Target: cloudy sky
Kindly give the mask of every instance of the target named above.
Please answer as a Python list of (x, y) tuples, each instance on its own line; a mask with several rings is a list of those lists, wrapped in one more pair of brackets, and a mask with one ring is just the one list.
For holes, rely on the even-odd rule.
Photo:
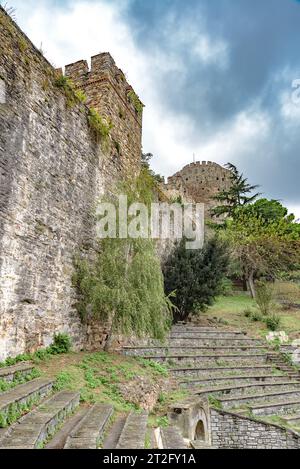
[(57, 67), (109, 50), (145, 104), (143, 145), (146, 152), (153, 152), (153, 168), (168, 177), (193, 159), (193, 154), (200, 160), (211, 160), (223, 164), (233, 161), (248, 176), (251, 182), (261, 184), (264, 195), (281, 200), (300, 217), (299, 177), (300, 173), (300, 102), (293, 98), (292, 82), (300, 78), (300, 3), (296, 0), (63, 0), (46, 0), (34, 1), (10, 0), (9, 4), (17, 8), (16, 16), (19, 24), (37, 46), (42, 48), (47, 58)]

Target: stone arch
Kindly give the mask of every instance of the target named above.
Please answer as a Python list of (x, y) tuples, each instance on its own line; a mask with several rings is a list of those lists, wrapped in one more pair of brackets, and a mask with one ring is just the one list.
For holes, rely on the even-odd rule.
[(179, 428), (184, 438), (192, 441), (196, 440), (204, 442), (209, 445), (211, 442), (210, 417), (209, 405), (207, 400), (196, 397), (191, 397), (180, 403), (170, 406), (168, 415), (171, 423)]
[(201, 441), (205, 441), (207, 440), (206, 435), (205, 426), (203, 421), (201, 420), (200, 419), (196, 425), (195, 431), (194, 440)]
[(207, 406), (199, 405), (194, 408), (194, 412), (192, 414), (192, 418), (191, 420), (193, 424), (192, 426), (191, 439), (205, 442), (210, 443), (210, 427), (209, 414), (206, 407)]

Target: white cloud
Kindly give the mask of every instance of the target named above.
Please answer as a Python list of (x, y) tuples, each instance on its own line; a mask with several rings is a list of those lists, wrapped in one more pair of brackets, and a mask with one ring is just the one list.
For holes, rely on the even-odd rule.
[(228, 67), (228, 59), (229, 61), (228, 52), (228, 48), (226, 44), (222, 41), (217, 41), (213, 42), (210, 38), (206, 36), (201, 36), (195, 43), (193, 49), (194, 54), (202, 60), (204, 64), (214, 64), (222, 68)]
[(291, 91), (286, 91), (282, 93), (280, 101), (281, 107), (281, 114), (285, 121), (285, 124), (290, 126), (295, 125), (299, 130), (300, 118), (300, 103), (293, 99), (293, 91), (291, 86)]
[(288, 204), (287, 207), (289, 211), (289, 213), (293, 213), (295, 215), (296, 219), (300, 220), (300, 205), (298, 205)]
[(260, 141), (264, 141), (267, 136), (268, 136), (270, 128), (270, 120), (267, 114), (262, 113), (259, 109), (250, 108), (246, 111), (239, 113), (234, 119), (232, 123), (218, 133), (214, 135), (212, 139), (202, 149), (209, 159), (214, 160), (219, 160), (221, 158), (226, 161), (236, 161), (238, 158), (240, 162), (244, 154), (247, 155), (249, 151), (253, 151), (253, 141), (257, 145)]

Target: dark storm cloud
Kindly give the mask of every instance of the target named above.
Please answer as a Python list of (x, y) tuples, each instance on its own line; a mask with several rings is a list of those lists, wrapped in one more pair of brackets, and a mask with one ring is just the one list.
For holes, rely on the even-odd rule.
[[(131, 19), (139, 43), (147, 49), (150, 55), (152, 49), (158, 47), (177, 54), (184, 62), (184, 72), (188, 71), (184, 80), (172, 76), (172, 87), (169, 82), (158, 83), (164, 92), (162, 96), (170, 106), (174, 106), (177, 111), (191, 113), (197, 118), (202, 118), (204, 109), (206, 113), (206, 119), (215, 127), (219, 122), (231, 116), (262, 94), (269, 91), (265, 89), (272, 81), (272, 76), (286, 66), (298, 67), (300, 74), (300, 7), (292, 0), (189, 0), (155, 1), (134, 0), (131, 7)], [(197, 60), (188, 45), (189, 28), (196, 28), (199, 23), (199, 33), (205, 32), (213, 39), (223, 40), (229, 47), (229, 69), (219, 69), (212, 64), (206, 65)], [(187, 44), (178, 44), (178, 31), (184, 24), (186, 28)]]
[[(290, 202), (300, 204), (300, 200), (297, 179), (300, 172), (300, 160), (299, 155), (300, 143), (299, 120), (288, 126), (282, 114), (280, 100), (283, 92), (290, 93), (292, 79), (300, 78), (300, 3), (294, 0), (153, 0), (132, 0), (128, 12), (128, 18), (137, 42), (149, 54), (158, 49), (182, 61), (182, 71), (169, 76), (157, 83), (161, 99), (166, 107), (176, 114), (186, 114), (192, 118), (196, 129), (188, 136), (195, 144), (213, 138), (214, 133), (228, 125), (241, 112), (248, 109), (254, 102), (259, 102), (260, 111), (268, 114), (271, 120), (271, 132), (265, 141), (260, 139), (258, 147), (254, 140), (252, 148), (245, 150), (243, 155), (233, 155), (234, 160), (239, 161), (253, 180), (259, 180), (268, 194), (285, 199)], [(208, 35), (212, 42), (220, 42), (227, 46), (228, 61), (227, 66), (219, 66), (215, 63), (198, 60), (193, 50), (194, 31)]]

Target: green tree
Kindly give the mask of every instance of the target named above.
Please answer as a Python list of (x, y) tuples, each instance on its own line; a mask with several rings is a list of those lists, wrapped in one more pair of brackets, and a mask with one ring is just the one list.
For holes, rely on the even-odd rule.
[(142, 153), (142, 167), (146, 168), (148, 170), (150, 174), (157, 183), (164, 183), (165, 181), (164, 175), (163, 177), (162, 175), (155, 173), (151, 168), (150, 163), (151, 159), (152, 161), (153, 155), (152, 153)]
[(272, 220), (267, 220), (258, 214), (256, 207), (250, 205), (236, 209), (231, 219), (227, 219), (221, 234), (222, 238), (228, 242), (231, 248), (231, 255), (232, 263), (235, 267), (235, 273), (245, 279), (252, 296), (256, 296), (254, 279), (264, 275), (276, 278), (284, 270), (292, 269), (299, 262), (300, 256), (300, 237), (299, 224), (290, 221), (288, 217)]
[(212, 304), (214, 299), (219, 293), (228, 265), (228, 254), (225, 243), (219, 241), (217, 237), (213, 237), (207, 242), (203, 249), (199, 250), (187, 250), (184, 239), (180, 242), (169, 258), (164, 268), (165, 288), (166, 295), (170, 295), (174, 291), (176, 296), (172, 300), (176, 307), (174, 314), (174, 321), (185, 320), (190, 314), (194, 314)]
[(265, 198), (258, 199), (253, 205), (253, 213), (257, 213), (257, 216), (261, 216), (266, 222), (276, 221), (277, 220), (286, 219), (290, 221), (294, 221), (294, 215), (288, 215), (288, 211), (279, 201), (275, 200), (269, 200)]
[(260, 186), (248, 184), (248, 179), (244, 177), (244, 175), (240, 173), (235, 165), (229, 163), (225, 166), (231, 171), (230, 182), (231, 182), (230, 187), (226, 190), (219, 192), (214, 198), (215, 202), (220, 204), (213, 208), (211, 211), (212, 216), (217, 218), (222, 217), (232, 217), (236, 209), (242, 206), (248, 205), (254, 201), (260, 194), (258, 193), (252, 193)]
[[(164, 292), (164, 281), (160, 261), (156, 253), (154, 243), (151, 239), (119, 239), (107, 239), (99, 241), (99, 249), (93, 260), (76, 259), (76, 272), (74, 276), (74, 283), (78, 291), (78, 301), (77, 308), (83, 320), (95, 319), (111, 325), (111, 329), (108, 339), (106, 348), (110, 347), (112, 337), (117, 334), (145, 336), (163, 339), (168, 331), (172, 321), (172, 304), (168, 296)], [(139, 176), (134, 180), (128, 180), (121, 185), (120, 192), (127, 194), (129, 206), (132, 202), (142, 202), (148, 206), (152, 203), (153, 191), (156, 183), (147, 169), (143, 168)]]

